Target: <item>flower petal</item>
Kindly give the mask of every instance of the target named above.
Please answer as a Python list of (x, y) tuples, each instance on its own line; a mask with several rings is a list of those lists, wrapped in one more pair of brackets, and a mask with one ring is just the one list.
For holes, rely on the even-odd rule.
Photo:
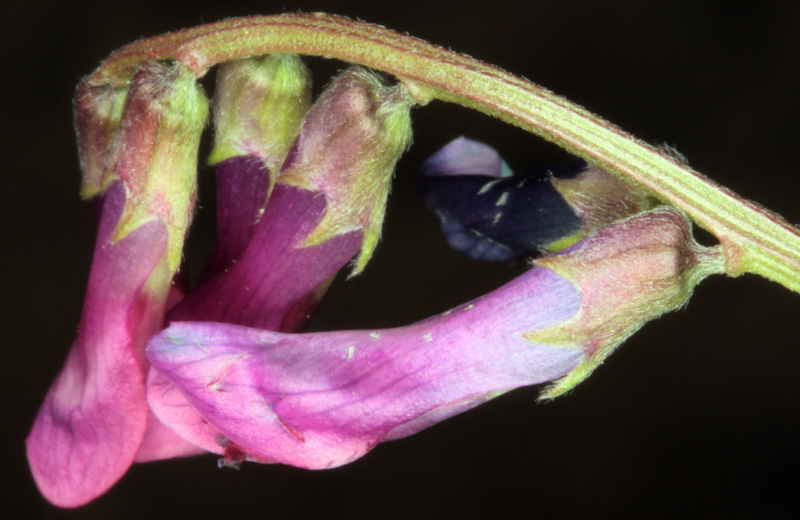
[(303, 242), (320, 221), (326, 210), (326, 199), (315, 192), (281, 184), (276, 184), (261, 221), (245, 252), (235, 264), (204, 283), (172, 309), (168, 317), (170, 321), (192, 320), (197, 321), (207, 320), (241, 324), (272, 330), (286, 330), (285, 321), (295, 306), (302, 303), (307, 295), (333, 275), (350, 260), (361, 245), (363, 234), (358, 231), (336, 236), (318, 245), (304, 247)]
[(219, 441), (221, 434), (195, 411), (181, 392), (157, 371), (151, 369), (148, 374), (147, 387), (147, 393), (148, 403), (153, 413), (162, 424), (168, 424), (171, 431), (182, 439), (191, 439), (191, 444), (207, 452), (222, 454), (224, 449)]
[(159, 269), (166, 275), (167, 229), (161, 222), (152, 221), (141, 226), (116, 243), (111, 239), (125, 204), (125, 191), (121, 182), (116, 182), (107, 191), (79, 333), (62, 370), (47, 395), (26, 442), (28, 457), (34, 478), (45, 497), (56, 505), (74, 507), (87, 502), (106, 491), (130, 466), (144, 436), (148, 415), (145, 399), (144, 372), (144, 345), (148, 338), (162, 327), (164, 300), (149, 293), (145, 285)]
[(657, 203), (646, 192), (617, 178), (598, 167), (582, 162), (533, 170), (513, 175), (497, 153), (487, 145), (461, 137), (451, 142), (424, 163), (418, 173), (417, 181), (426, 205), (438, 218), (445, 238), (454, 249), (475, 259), (491, 261), (506, 261), (525, 256), (536, 257), (547, 251), (559, 251), (590, 235), (602, 226), (653, 207)]
[[(578, 232), (582, 226), (582, 221), (549, 180), (551, 169), (534, 171), (510, 177), (496, 178), (483, 175), (421, 175), (416, 179), (426, 205), (438, 218), (444, 234), (451, 247), (475, 259), (493, 261), (505, 261), (524, 256), (537, 256), (551, 243)], [(583, 163), (563, 169), (565, 174), (577, 173), (585, 167)]]
[(221, 271), (228, 268), (239, 260), (249, 243), (262, 216), (270, 187), (271, 173), (262, 159), (256, 156), (239, 156), (227, 159), (216, 165), (217, 173), (217, 231), (215, 249), (202, 275), (200, 283), (209, 279)]
[(425, 161), (419, 168), (419, 176), (440, 176), (479, 175), (497, 178), (508, 177), (512, 175), (511, 170), (495, 149), (490, 146), (478, 141), (472, 140), (462, 136), (453, 140)]

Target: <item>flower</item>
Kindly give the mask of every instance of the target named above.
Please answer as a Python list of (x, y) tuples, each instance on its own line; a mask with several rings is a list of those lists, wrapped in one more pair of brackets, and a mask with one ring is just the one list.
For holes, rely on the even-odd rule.
[(459, 136), (427, 160), (419, 169), (417, 182), (428, 208), (437, 216), (444, 235), (451, 247), (473, 258), (490, 261), (506, 261), (522, 257), (537, 256), (547, 251), (558, 251), (589, 235), (601, 227), (654, 206), (656, 202), (643, 191), (622, 181), (598, 167), (581, 162), (554, 167), (531, 170), (515, 175), (496, 151), (488, 145)]
[(192, 74), (177, 66), (150, 64), (133, 76), (123, 111), (117, 118), (118, 93), (82, 86), (78, 93), (78, 127), (85, 173), (83, 193), (104, 195), (99, 230), (79, 331), (62, 370), (47, 395), (26, 441), (31, 471), (42, 493), (53, 503), (67, 507), (83, 504), (105, 491), (129, 468), (145, 436), (149, 414), (145, 401), (145, 375), (149, 364), (143, 354), (147, 340), (162, 328), (167, 297), (179, 263), (183, 239), (194, 205), (196, 152), (208, 105)]
[[(194, 206), (199, 137), (206, 120), (207, 104), (194, 76), (179, 65), (149, 64), (136, 73), (127, 89), (94, 88), (84, 83), (79, 89), (75, 112), (84, 174), (83, 194), (103, 197), (100, 228), (80, 330), (63, 370), (49, 392), (26, 442), (31, 469), (43, 495), (56, 505), (74, 507), (92, 500), (113, 485), (132, 463), (203, 452), (174, 433), (182, 426), (160, 422), (147, 404), (145, 343), (174, 315), (183, 319), (213, 319), (291, 330), (303, 324), (334, 274), (357, 253), (356, 271), (362, 269), (377, 242), (392, 169), (410, 139), (409, 109), (413, 104), (402, 86), (384, 86), (377, 76), (357, 68), (346, 71), (328, 87), (308, 113), (294, 94), (307, 95), (307, 80), (262, 84), (261, 93), (281, 91), (257, 113), (249, 84), (222, 79), (221, 93), (217, 100), (217, 146), (212, 158), (218, 161), (222, 192), (219, 227), (225, 229), (203, 283), (187, 296), (171, 284), (180, 264), (183, 240)], [(304, 74), (296, 58), (278, 56), (243, 66), (263, 70), (259, 80)], [(282, 115), (283, 133), (278, 137), (271, 117)], [(236, 135), (254, 119), (268, 124)], [(251, 196), (250, 203), (238, 208), (242, 192)], [(237, 297), (252, 289), (254, 298)], [(233, 304), (247, 303), (232, 311)]]
[(562, 253), (545, 258), (520, 277), (492, 293), (433, 318), (409, 326), (392, 329), (290, 334), (216, 323), (174, 323), (151, 340), (146, 351), (154, 369), (175, 385), (200, 415), (230, 441), (243, 459), (279, 462), (312, 469), (330, 468), (353, 461), (381, 442), (407, 436), (516, 387), (561, 379), (542, 395), (546, 399), (567, 391), (589, 374), (617, 346), (647, 321), (686, 304), (695, 284), (709, 274), (725, 270), (720, 251), (701, 247), (691, 239), (689, 220), (678, 210), (663, 208), (640, 214), (606, 227)]
[[(80, 329), (63, 369), (47, 395), (26, 443), (33, 476), (45, 497), (59, 506), (76, 507), (104, 493), (133, 463), (210, 452), (222, 455), (221, 465), (236, 465), (245, 460), (284, 463), (306, 468), (328, 468), (355, 460), (380, 442), (407, 436), (519, 386), (559, 380), (544, 396), (556, 396), (586, 377), (617, 345), (647, 321), (685, 303), (696, 282), (724, 268), (719, 250), (703, 248), (692, 241), (689, 220), (677, 210), (661, 208), (609, 223), (650, 203), (640, 192), (621, 186), (593, 167), (566, 178), (536, 182), (562, 197), (532, 199), (534, 181), (522, 177), (495, 194), (498, 178), (476, 189), (475, 209), (494, 207), (490, 248), (464, 247), (476, 256), (499, 250), (525, 255), (533, 248), (555, 249), (588, 236), (558, 254), (548, 254), (518, 279), (483, 297), (428, 320), (396, 329), (297, 334), (339, 270), (352, 259), (352, 275), (364, 269), (378, 241), (394, 165), (409, 143), (412, 98), (404, 85), (387, 85), (376, 74), (354, 67), (339, 74), (311, 106), (308, 74), (297, 57), (278, 55), (226, 63), (221, 72), (214, 104), (215, 144), (210, 160), (217, 165), (219, 235), (214, 254), (197, 287), (187, 291), (176, 283), (184, 240), (195, 205), (197, 153), (209, 107), (194, 75), (178, 63), (150, 63), (137, 71), (126, 88), (79, 86), (76, 113), (85, 197), (102, 198), (99, 231)], [(462, 142), (468, 153), (455, 161), (452, 146), (425, 167), (438, 173), (421, 181), (447, 225), (479, 238), (462, 220), (469, 216), (465, 186), (456, 178), (438, 179), (481, 157), (503, 170), (499, 157), (478, 144)], [(557, 233), (530, 231), (524, 222), (532, 200), (551, 200), (566, 223)], [(447, 191), (453, 189), (460, 209), (448, 214)], [(497, 195), (491, 204), (480, 198)]]
[[(376, 76), (361, 69), (350, 69), (339, 76), (319, 98), (306, 116), (301, 130), (280, 171), (268, 202), (240, 256), (220, 262), (229, 266), (216, 272), (169, 312), (169, 321), (202, 320), (251, 326), (266, 330), (297, 331), (309, 318), (337, 271), (355, 256), (354, 272), (362, 269), (377, 243), (390, 178), (395, 162), (410, 140), (409, 110), (411, 103), (403, 87), (384, 87)], [(210, 452), (225, 454), (227, 464), (239, 463), (239, 454), (218, 431), (197, 415), (184, 397), (156, 371), (151, 371), (148, 383), (148, 402), (156, 416), (184, 439)], [(255, 156), (238, 156), (221, 162), (217, 182), (228, 183), (233, 174), (237, 180), (262, 176), (263, 165)], [(247, 220), (243, 226), (236, 220), (234, 233), (248, 231)]]
[(188, 399), (194, 409), (250, 459), (280, 462), (306, 468), (320, 469), (343, 465), (363, 455), (380, 441), (409, 435), (445, 418), (472, 407), (510, 388), (553, 380), (573, 370), (583, 358), (580, 349), (533, 343), (522, 334), (567, 321), (580, 308), (581, 296), (568, 281), (546, 269), (535, 269), (496, 292), (424, 322), (396, 329), (289, 334), (215, 323), (175, 323), (151, 340), (147, 352), (154, 369), (174, 384)]

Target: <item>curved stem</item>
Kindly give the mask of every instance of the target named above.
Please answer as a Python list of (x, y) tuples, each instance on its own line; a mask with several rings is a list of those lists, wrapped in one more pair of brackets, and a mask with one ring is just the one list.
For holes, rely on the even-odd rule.
[(641, 185), (662, 201), (682, 209), (698, 224), (717, 236), (725, 250), (727, 274), (734, 276), (748, 272), (764, 276), (800, 293), (800, 231), (777, 215), (715, 183), (659, 150), (643, 142), (582, 108), (547, 90), (495, 67), (406, 35), (402, 35), (378, 26), (326, 14), (294, 14), (232, 19), (135, 42), (115, 52), (85, 81), (92, 85), (125, 85), (143, 61), (175, 59), (200, 76), (217, 63), (246, 56), (274, 53), (292, 53), (328, 57), (363, 65), (397, 76), (421, 104), (437, 99), (461, 104), (499, 118), (538, 135), (627, 180)]

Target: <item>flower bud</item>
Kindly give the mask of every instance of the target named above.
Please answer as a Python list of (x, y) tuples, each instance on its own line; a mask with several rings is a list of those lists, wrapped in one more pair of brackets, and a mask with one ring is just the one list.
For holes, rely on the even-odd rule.
[(709, 248), (696, 244), (691, 233), (691, 222), (681, 211), (663, 206), (605, 227), (595, 234), (560, 253), (539, 259), (534, 262), (537, 267), (545, 267), (572, 282), (583, 296), (583, 303), (579, 312), (569, 320), (555, 326), (525, 335), (533, 341), (557, 345), (578, 345), (584, 354), (583, 360), (573, 371), (550, 387), (540, 397), (544, 399), (554, 398), (573, 388), (595, 370), (615, 348), (646, 323), (687, 303), (696, 285), (708, 275), (725, 271), (724, 257), (719, 247)]
[(655, 206), (658, 203), (645, 192), (627, 183), (597, 166), (583, 163), (578, 166), (580, 172), (573, 177), (563, 176), (553, 176), (551, 180), (552, 185), (575, 212), (582, 222), (580, 230), (574, 234), (545, 246), (548, 251), (559, 251), (590, 235), (602, 227)]
[(411, 134), (409, 111), (414, 102), (404, 85), (385, 86), (375, 74), (359, 68), (351, 68), (342, 73), (319, 98), (308, 116), (299, 137), (279, 179), (279, 183), (325, 194), (327, 205), (324, 217), (304, 243), (305, 247), (319, 244), (333, 237), (355, 231), (363, 231), (363, 244), (359, 255), (354, 263), (353, 274), (358, 274), (365, 266), (377, 244), (381, 230), (390, 181), (396, 162), (410, 142)]
[(233, 157), (253, 155), (261, 159), (273, 176), (278, 172), (298, 133), (311, 101), (311, 83), (310, 74), (298, 56), (274, 54), (265, 56), (232, 61), (224, 64), (219, 69), (214, 105), (215, 142), (209, 160), (209, 164), (215, 164)]
[(618, 179), (600, 168), (580, 162), (574, 164), (533, 170), (514, 175), (496, 151), (487, 145), (461, 137), (451, 142), (421, 165), (417, 181), (427, 206), (438, 218), (444, 234), (451, 247), (473, 258), (491, 261), (506, 261), (525, 256), (537, 256), (547, 251), (558, 251), (589, 235), (602, 226), (649, 208), (655, 203), (646, 193)]

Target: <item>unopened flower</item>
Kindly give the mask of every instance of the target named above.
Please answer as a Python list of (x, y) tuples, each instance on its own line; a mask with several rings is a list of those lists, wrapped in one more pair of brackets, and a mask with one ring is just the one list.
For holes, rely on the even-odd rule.
[(558, 251), (593, 233), (598, 228), (652, 207), (655, 203), (645, 192), (620, 180), (599, 168), (582, 162), (554, 167), (537, 169), (515, 174), (495, 150), (482, 143), (461, 137), (450, 142), (420, 166), (417, 181), (427, 206), (437, 216), (444, 235), (451, 247), (473, 258), (492, 261), (506, 261), (521, 257), (537, 256), (546, 251)]
[(202, 275), (203, 281), (229, 267), (240, 258), (264, 212), (270, 194), (289, 151), (296, 139), (311, 102), (311, 76), (299, 57), (292, 55), (271, 55), (233, 61), (221, 65), (218, 72), (217, 92), (214, 98), (214, 145), (209, 158), (209, 163), (216, 166), (217, 202), (217, 238), (214, 251)]

